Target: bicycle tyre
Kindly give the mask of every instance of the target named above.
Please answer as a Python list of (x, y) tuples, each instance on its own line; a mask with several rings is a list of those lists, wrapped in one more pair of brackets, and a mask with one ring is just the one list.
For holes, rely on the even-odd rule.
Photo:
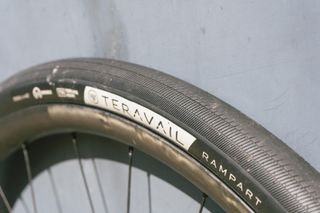
[[(11, 115), (20, 115), (25, 110), (47, 110), (47, 106), (54, 105), (59, 105), (89, 108), (110, 112), (146, 128), (167, 140), (202, 165), (222, 182), (255, 212), (320, 212), (320, 174), (285, 144), (261, 126), (234, 108), (215, 97), (185, 82), (158, 71), (137, 65), (113, 60), (81, 58), (56, 61), (33, 67), (15, 76), (3, 83), (0, 89), (0, 122), (7, 122)], [(4, 157), (10, 155), (23, 141), (19, 138), (7, 140), (9, 129), (5, 127), (0, 132), (0, 156)]]

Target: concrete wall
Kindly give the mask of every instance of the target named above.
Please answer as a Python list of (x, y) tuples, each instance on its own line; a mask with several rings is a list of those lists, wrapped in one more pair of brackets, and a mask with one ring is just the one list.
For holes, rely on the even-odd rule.
[(320, 105), (320, 14), (320, 1), (277, 0), (263, 1), (246, 0), (242, 1), (183, 0), (141, 0), (137, 1), (123, 0), (112, 1), (108, 0), (58, 0), (54, 1), (44, 0), (25, 1), (11, 0), (1, 0), (0, 7), (0, 79), (3, 80), (17, 71), (32, 65), (54, 59), (70, 57), (108, 57), (133, 62), (161, 70), (194, 84), (231, 104), (260, 123), (280, 138), (301, 155), (317, 169), (320, 170), (320, 117), (319, 113)]

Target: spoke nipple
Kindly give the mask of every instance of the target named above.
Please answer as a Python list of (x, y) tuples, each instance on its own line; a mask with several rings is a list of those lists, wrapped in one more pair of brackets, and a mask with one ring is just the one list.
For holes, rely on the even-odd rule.
[(75, 141), (77, 138), (77, 133), (76, 132), (72, 132), (72, 137)]
[(26, 150), (27, 146), (25, 141), (23, 144), (22, 142), (21, 148), (24, 150)]
[(129, 150), (128, 155), (131, 156), (132, 156), (134, 148), (133, 147), (129, 147)]

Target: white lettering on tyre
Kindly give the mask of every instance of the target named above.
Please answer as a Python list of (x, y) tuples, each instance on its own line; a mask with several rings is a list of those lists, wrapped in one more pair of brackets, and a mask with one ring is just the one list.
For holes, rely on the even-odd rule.
[(61, 98), (70, 98), (75, 99), (79, 94), (78, 90), (68, 88), (64, 88), (61, 87), (57, 88), (56, 87), (57, 96)]
[(193, 143), (196, 139), (195, 137), (183, 129), (159, 114), (141, 105), (120, 96), (103, 90), (87, 86), (86, 85), (84, 93), (84, 100), (85, 104), (97, 107), (111, 111), (122, 115), (146, 126), (149, 127), (161, 135), (171, 140), (186, 150), (188, 150)]
[(19, 102), (30, 98), (30, 94), (29, 93), (25, 93), (25, 94), (13, 96), (12, 98), (13, 102)]
[(42, 90), (38, 87), (34, 87), (32, 91), (33, 97), (36, 99), (41, 99), (45, 96), (48, 96), (53, 94), (52, 90)]
[(209, 155), (207, 152), (203, 151), (202, 154), (202, 160), (207, 163), (210, 167), (211, 168), (223, 175), (223, 176), (227, 178), (226, 180), (233, 185), (235, 185), (237, 190), (252, 201), (256, 206), (260, 205), (262, 202), (262, 201), (250, 188), (246, 187), (244, 183), (240, 180), (239, 180), (237, 176), (229, 171), (223, 164), (223, 162), (220, 162), (217, 167), (217, 162), (214, 158), (214, 157)]

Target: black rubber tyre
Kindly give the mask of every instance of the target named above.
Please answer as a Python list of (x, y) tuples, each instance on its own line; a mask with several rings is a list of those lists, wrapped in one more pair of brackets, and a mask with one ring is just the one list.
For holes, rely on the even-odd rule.
[[(106, 110), (110, 110), (124, 118), (132, 120), (165, 138), (171, 139), (171, 142), (203, 165), (223, 182), (256, 212), (320, 212), (320, 174), (285, 144), (261, 126), (234, 108), (215, 97), (185, 82), (158, 71), (132, 64), (112, 60), (100, 59), (72, 59), (53, 62), (33, 67), (13, 77), (0, 86), (0, 120), (5, 118), (24, 109), (53, 104), (69, 104)], [(19, 146), (15, 143), (0, 140), (0, 156), (5, 157)], [(110, 98), (105, 94), (111, 94)]]

